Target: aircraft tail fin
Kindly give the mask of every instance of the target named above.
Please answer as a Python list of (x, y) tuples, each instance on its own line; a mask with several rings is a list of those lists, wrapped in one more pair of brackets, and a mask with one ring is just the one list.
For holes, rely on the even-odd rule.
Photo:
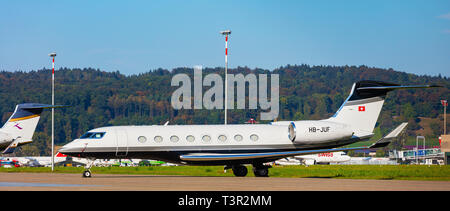
[(441, 87), (434, 85), (421, 85), (405, 86), (397, 84), (375, 81), (370, 81), (361, 81), (354, 83), (349, 96), (334, 115), (330, 118), (328, 120), (350, 125), (357, 134), (358, 131), (365, 132), (372, 132), (374, 128), (383, 105), (387, 93), (397, 89), (422, 88)]
[(13, 143), (15, 144), (10, 147), (14, 148), (18, 145), (31, 142), (35, 130), (42, 112), (46, 108), (53, 108), (66, 107), (61, 105), (54, 106), (45, 104), (29, 103), (22, 104), (18, 104), (16, 107), (14, 112), (3, 126), (0, 131), (7, 133), (15, 140)]

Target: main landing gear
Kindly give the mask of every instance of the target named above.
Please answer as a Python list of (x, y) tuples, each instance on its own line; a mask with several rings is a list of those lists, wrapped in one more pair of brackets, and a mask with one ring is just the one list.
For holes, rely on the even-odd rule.
[[(272, 167), (270, 166), (269, 166), (261, 164), (253, 164), (253, 172), (256, 177), (268, 177), (269, 170), (268, 169)], [(247, 175), (248, 171), (246, 166), (242, 165), (235, 165), (231, 166), (225, 166), (225, 170), (230, 168), (233, 170), (233, 174), (238, 177), (244, 177)]]
[(247, 175), (248, 171), (246, 167), (242, 165), (234, 165), (233, 167), (232, 165), (233, 174), (238, 177), (245, 177)]
[(261, 164), (255, 165), (254, 163), (253, 167), (253, 171), (256, 177), (268, 177), (269, 170), (268, 169), (272, 167), (270, 166), (269, 166)]

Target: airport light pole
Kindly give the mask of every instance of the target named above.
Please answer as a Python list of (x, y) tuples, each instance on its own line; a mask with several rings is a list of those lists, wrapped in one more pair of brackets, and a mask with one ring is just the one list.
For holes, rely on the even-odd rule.
[(56, 53), (50, 53), (49, 56), (52, 57), (52, 117), (51, 140), (52, 144), (51, 145), (51, 165), (52, 173), (54, 170), (54, 73), (55, 61)]
[(219, 32), (223, 35), (225, 35), (225, 92), (224, 109), (225, 112), (224, 117), (225, 115), (224, 122), (225, 126), (227, 123), (227, 95), (228, 97), (227, 90), (227, 69), (228, 65), (227, 54), (228, 50), (227, 49), (228, 35), (231, 34), (231, 30), (227, 30)]
[(441, 103), (444, 107), (444, 135), (446, 135), (446, 108), (448, 105), (448, 101), (446, 100), (441, 100)]

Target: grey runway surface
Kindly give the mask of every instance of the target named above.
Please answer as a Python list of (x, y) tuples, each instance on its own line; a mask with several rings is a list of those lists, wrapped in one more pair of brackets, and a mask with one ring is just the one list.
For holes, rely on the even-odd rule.
[(106, 191), (110, 190), (119, 191), (130, 191), (134, 190), (143, 191), (372, 191), (450, 191), (450, 181), (417, 181), (395, 180), (370, 180), (348, 179), (308, 178), (279, 178), (273, 177), (267, 178), (245, 177), (207, 177), (177, 176), (132, 175), (117, 175), (95, 174), (90, 178), (84, 178), (79, 174), (43, 173), (0, 173), (0, 191)]

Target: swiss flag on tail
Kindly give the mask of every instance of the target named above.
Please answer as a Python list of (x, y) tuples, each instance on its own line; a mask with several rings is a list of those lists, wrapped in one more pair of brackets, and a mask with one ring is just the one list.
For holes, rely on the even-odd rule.
[(365, 111), (365, 106), (358, 106), (358, 111), (363, 112)]

